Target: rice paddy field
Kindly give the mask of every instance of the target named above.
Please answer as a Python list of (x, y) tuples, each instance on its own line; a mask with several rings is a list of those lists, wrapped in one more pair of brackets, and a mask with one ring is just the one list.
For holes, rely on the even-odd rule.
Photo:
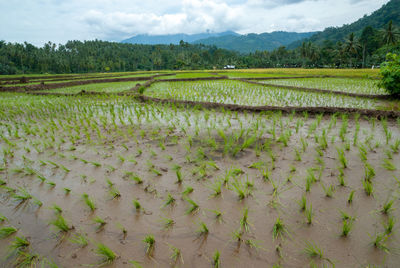
[[(0, 82), (0, 267), (291, 267), (397, 267), (400, 262), (399, 206), (400, 188), (400, 101), (389, 97), (376, 85), (380, 73), (375, 70), (334, 70), (266, 69), (260, 70), (130, 73), (73, 75), (81, 84), (70, 85), (72, 75), (3, 76)], [(345, 95), (340, 92), (363, 93), (362, 97)], [(106, 77), (117, 81), (100, 82)]]

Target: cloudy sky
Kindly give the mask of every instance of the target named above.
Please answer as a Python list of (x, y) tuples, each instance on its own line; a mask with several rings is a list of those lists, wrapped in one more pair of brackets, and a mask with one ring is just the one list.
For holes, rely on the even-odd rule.
[(321, 30), (329, 26), (340, 26), (346, 23), (351, 23), (364, 15), (370, 13), (379, 8), (390, 0), (170, 0), (166, 1), (146, 0), (0, 0), (0, 39), (9, 42), (22, 42), (26, 41), (40, 46), (49, 41), (57, 43), (64, 43), (68, 40), (81, 40), (96, 39), (119, 41), (137, 34), (151, 34), (198, 33), (208, 31), (219, 32), (230, 30), (243, 34), (252, 32), (256, 33), (269, 32), (278, 30), (303, 32)]

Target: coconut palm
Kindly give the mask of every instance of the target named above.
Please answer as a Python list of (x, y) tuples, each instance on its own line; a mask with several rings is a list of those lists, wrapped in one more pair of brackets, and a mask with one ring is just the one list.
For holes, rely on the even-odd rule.
[(350, 63), (350, 67), (352, 67), (353, 64), (352, 63), (353, 57), (357, 55), (360, 48), (359, 42), (358, 41), (355, 37), (354, 33), (350, 33), (348, 37), (345, 41), (344, 46), (344, 50), (347, 54), (349, 58)]
[(397, 37), (399, 34), (395, 29), (393, 26), (393, 24), (392, 20), (390, 20), (387, 27), (384, 32), (384, 41), (387, 45), (394, 44), (396, 43), (397, 39)]

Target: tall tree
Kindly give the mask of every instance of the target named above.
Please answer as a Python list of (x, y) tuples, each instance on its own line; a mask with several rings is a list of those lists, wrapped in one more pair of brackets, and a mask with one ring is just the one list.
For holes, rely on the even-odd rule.
[(391, 20), (390, 20), (384, 33), (384, 40), (387, 45), (393, 44), (392, 45), (396, 43), (397, 39), (397, 35), (399, 34), (395, 29), (393, 25), (393, 21)]
[(347, 54), (349, 58), (350, 67), (353, 67), (353, 58), (358, 55), (358, 52), (360, 47), (359, 43), (355, 37), (354, 33), (350, 33), (348, 37), (345, 41), (344, 45), (344, 49)]

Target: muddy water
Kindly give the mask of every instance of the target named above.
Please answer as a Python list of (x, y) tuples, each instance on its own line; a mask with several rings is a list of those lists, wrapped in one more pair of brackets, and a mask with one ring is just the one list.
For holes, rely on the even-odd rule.
[[(372, 241), (375, 234), (383, 232), (382, 222), (386, 222), (388, 217), (379, 211), (388, 199), (395, 199), (394, 208), (398, 207), (399, 185), (393, 176), (399, 177), (399, 170), (391, 171), (382, 167), (382, 162), (390, 148), (385, 142), (384, 133), (379, 123), (373, 128), (370, 122), (360, 118), (359, 142), (363, 142), (370, 134), (374, 134), (372, 146), (379, 142), (380, 146), (368, 152), (368, 162), (375, 168), (376, 176), (372, 181), (374, 186), (373, 196), (367, 196), (363, 189), (364, 167), (357, 148), (352, 143), (355, 128), (353, 119), (349, 119), (349, 130), (347, 137), (351, 143), (350, 150), (345, 152), (349, 166), (343, 170), (347, 186), (340, 186), (338, 180), (340, 164), (336, 148), (344, 146), (339, 137), (340, 118), (327, 136), (328, 146), (323, 155), (324, 167), (319, 181), (312, 185), (310, 192), (305, 192), (305, 179), (310, 168), (320, 166), (316, 160), (317, 153), (314, 135), (307, 136), (309, 128), (316, 118), (303, 119), (306, 124), (295, 134), (296, 116), (287, 127), (293, 133), (287, 147), (276, 141), (271, 141), (271, 150), (276, 157), (273, 170), (270, 155), (264, 150), (257, 157), (255, 147), (248, 148), (234, 157), (222, 154), (222, 139), (212, 133), (220, 147), (216, 150), (204, 146), (205, 130), (195, 139), (192, 147), (188, 147), (187, 136), (178, 130), (169, 134), (163, 126), (159, 135), (151, 135), (151, 126), (145, 127), (147, 135), (143, 138), (136, 132), (137, 143), (131, 138), (126, 139), (113, 130), (102, 134), (114, 137), (112, 143), (100, 144), (77, 143), (74, 151), (67, 150), (72, 145), (66, 142), (58, 149), (47, 149), (41, 153), (23, 151), (24, 146), (30, 146), (30, 141), (18, 140), (20, 145), (13, 158), (7, 158), (6, 169), (0, 173), (1, 178), (12, 188), (24, 187), (31, 194), (42, 201), (43, 205), (39, 207), (30, 200), (19, 206), (4, 190), (0, 190), (1, 196), (0, 212), (9, 219), (2, 226), (12, 225), (18, 229), (17, 235), (27, 237), (31, 242), (30, 250), (52, 260), (61, 267), (75, 267), (100, 263), (102, 258), (96, 255), (95, 249), (98, 242), (104, 243), (119, 256), (109, 267), (131, 267), (130, 260), (138, 261), (143, 267), (211, 267), (215, 251), (219, 251), (222, 267), (271, 267), (275, 264), (280, 264), (284, 267), (307, 267), (313, 263), (319, 266), (334, 264), (338, 267), (364, 267), (371, 264), (394, 268), (400, 262), (397, 223), (391, 236), (387, 240), (388, 253), (374, 247)], [(223, 188), (220, 196), (213, 197), (209, 186), (233, 167), (242, 169), (245, 173), (235, 178), (244, 182), (246, 178), (255, 183), (249, 196), (240, 201), (233, 188), (234, 177)], [(55, 188), (40, 182), (35, 175), (25, 175), (11, 171), (24, 164), (22, 155), (35, 161), (31, 166), (48, 179), (56, 183)], [(74, 229), (64, 235), (57, 232), (49, 222), (55, 218), (54, 210), (49, 209), (55, 203), (63, 209), (62, 215)], [(208, 157), (220, 168), (206, 167), (206, 176), (202, 178), (193, 172), (202, 162), (188, 163), (187, 158), (195, 159), (200, 145)], [(356, 218), (348, 238), (341, 236), (341, 210)], [(249, 209), (249, 232), (244, 232), (240, 242), (231, 234), (240, 228), (240, 222), (245, 208)], [(297, 203), (304, 194), (312, 207), (314, 215), (312, 224), (307, 224), (305, 216)], [(303, 252), (307, 241), (315, 243), (323, 250), (324, 259), (311, 258)], [(195, 190), (187, 196), (199, 204), (199, 209), (193, 214), (186, 214), (189, 204), (181, 194), (188, 185)], [(272, 228), (278, 216), (282, 219), (288, 231), (282, 238), (273, 239)], [(89, 245), (83, 249), (68, 240), (74, 233), (85, 233), (89, 239)], [(154, 235), (156, 241), (153, 255), (147, 257), (142, 239), (149, 234)], [(269, 181), (265, 181), (258, 170), (248, 166), (256, 162), (264, 162), (271, 172)], [(300, 161), (296, 161), (294, 149), (301, 149), (300, 137), (304, 137), (309, 144)], [(82, 200), (82, 193), (87, 193), (95, 202), (97, 209), (92, 213)], [(391, 145), (400, 135), (399, 128), (395, 121), (388, 121), (389, 127), (392, 132)], [(111, 180), (122, 196), (113, 199), (109, 193), (106, 178)], [(183, 256), (175, 264), (171, 259), (171, 245), (181, 250)], [(173, 164), (182, 165), (183, 183), (177, 184)], [(159, 137), (177, 136), (177, 144), (168, 139), (164, 151), (159, 145)], [(138, 184), (124, 176), (126, 172), (133, 172), (143, 179), (143, 184)], [(93, 220), (97, 215), (108, 223), (101, 230), (97, 230)], [(71, 172), (66, 172), (49, 164), (41, 165), (39, 160), (55, 162), (68, 168)], [(330, 117), (325, 117), (315, 132), (319, 134), (330, 123)], [(5, 252), (13, 237), (0, 240), (0, 252)], [(175, 204), (162, 208), (169, 192), (176, 199)], [(336, 187), (332, 197), (326, 197), (322, 185)], [(204, 222), (210, 231), (202, 236), (198, 232), (200, 222)], [(170, 229), (164, 229), (163, 218), (173, 219), (175, 223)], [(141, 203), (143, 210), (136, 211), (132, 203), (133, 198)], [(393, 154), (391, 163), (400, 164), (400, 154)], [(158, 175), (149, 170), (149, 161), (162, 174)], [(215, 208), (223, 213), (221, 223), (215, 217)], [(355, 189), (353, 204), (346, 203), (348, 196)], [(400, 210), (396, 209), (389, 214), (399, 220)], [(85, 163), (79, 159), (101, 163), (100, 167)], [(272, 139), (272, 134), (265, 132), (260, 140)], [(261, 121), (266, 129), (271, 128), (271, 120)], [(3, 266), (10, 267), (13, 260), (2, 260)], [(116, 225), (121, 224), (127, 231), (126, 237)], [(246, 243), (249, 239), (258, 245), (255, 249)], [(71, 188), (71, 194), (65, 195), (63, 187)], [(290, 122), (289, 116), (283, 116), (283, 122)], [(274, 184), (279, 194), (274, 196)], [(122, 163), (118, 155), (127, 159)], [(247, 119), (251, 122), (253, 118), (249, 114)], [(6, 148), (5, 144), (1, 143), (1, 149)], [(237, 127), (234, 120), (232, 128)], [(128, 161), (133, 158), (137, 163)], [(291, 173), (292, 165), (296, 170)], [(111, 172), (109, 166), (115, 167)]]

